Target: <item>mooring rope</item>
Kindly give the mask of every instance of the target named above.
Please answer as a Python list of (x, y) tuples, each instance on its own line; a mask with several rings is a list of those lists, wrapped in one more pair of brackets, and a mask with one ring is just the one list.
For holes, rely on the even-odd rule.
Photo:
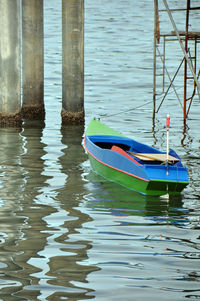
[(109, 114), (110, 115), (106, 114), (105, 115), (100, 117), (101, 119), (104, 118), (110, 117), (125, 113), (138, 109), (145, 106), (150, 103), (152, 103), (152, 99), (151, 101), (149, 101), (139, 106), (133, 108), (118, 112), (119, 113)]
[[(105, 115), (100, 117), (100, 119), (109, 117), (116, 116), (120, 114), (126, 113), (131, 111), (136, 110), (145, 106), (153, 102), (151, 101), (153, 100), (151, 100), (147, 102), (142, 104), (143, 105), (140, 105), (136, 107), (121, 111), (117, 113), (111, 114), (105, 114)], [(157, 102), (161, 101), (160, 100), (162, 101), (163, 96), (157, 98)], [(176, 87), (176, 90), (178, 90), (182, 88), (183, 87)], [(172, 91), (170, 92), (167, 93), (170, 94), (175, 93)], [(199, 77), (200, 75), (200, 69), (199, 71)]]

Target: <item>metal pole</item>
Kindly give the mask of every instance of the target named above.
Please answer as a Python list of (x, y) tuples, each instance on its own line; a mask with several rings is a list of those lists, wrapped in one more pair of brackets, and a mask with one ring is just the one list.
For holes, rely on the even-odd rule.
[(43, 119), (45, 114), (44, 113), (44, 50), (43, 17), (43, 0), (33, 0), (29, 1), (25, 0), (22, 0), (22, 36), (23, 40), (22, 45), (23, 83), (23, 100), (22, 113), (25, 118), (36, 119)]
[(158, 15), (158, 0), (154, 0), (154, 45), (153, 68), (153, 121), (155, 120), (156, 106), (156, 55), (157, 41), (159, 40), (158, 35), (159, 24)]
[(171, 22), (174, 30), (178, 39), (180, 46), (183, 52), (185, 58), (189, 67), (195, 82), (197, 87), (198, 96), (200, 101), (200, 85), (197, 78), (196, 74), (194, 72), (192, 64), (185, 50), (185, 48), (182, 42), (179, 34), (175, 23), (170, 10), (169, 8), (166, 0), (163, 0), (163, 2), (165, 6), (169, 16)]
[[(184, 121), (187, 117), (187, 112), (186, 114), (187, 108), (187, 61), (185, 57), (184, 68), (184, 108), (183, 113)], [(188, 31), (189, 17), (190, 1), (191, 0), (187, 0), (187, 4), (186, 19), (185, 36), (185, 50), (187, 54), (188, 52)]]
[[(159, 49), (157, 49), (159, 56), (162, 62), (164, 67), (164, 71), (163, 74), (165, 74), (166, 73), (168, 77), (170, 84), (165, 92), (165, 95), (164, 95), (160, 104), (156, 112), (157, 114), (165, 98), (168, 93), (168, 92), (171, 87), (171, 85), (173, 89), (179, 102), (183, 109), (183, 106), (180, 100), (179, 96), (173, 83), (184, 61), (184, 58), (183, 58), (174, 75), (172, 79), (171, 78), (167, 68), (164, 62), (165, 59), (163, 55), (163, 59), (162, 56), (160, 53)], [(164, 89), (163, 92), (164, 94)]]
[(163, 72), (162, 70), (163, 74), (163, 80), (162, 84), (163, 88), (162, 91), (164, 94), (165, 88), (165, 57), (166, 43), (165, 44), (166, 40), (165, 35), (163, 38), (163, 61), (162, 59), (163, 67)]
[(5, 0), (0, 0), (0, 124), (6, 124), (15, 125), (21, 123), (21, 116), (20, 109), (21, 111), (20, 74), (20, 0), (11, 1)]
[(80, 123), (84, 122), (84, 0), (62, 0), (62, 54), (63, 58), (62, 63), (62, 121), (64, 123)]

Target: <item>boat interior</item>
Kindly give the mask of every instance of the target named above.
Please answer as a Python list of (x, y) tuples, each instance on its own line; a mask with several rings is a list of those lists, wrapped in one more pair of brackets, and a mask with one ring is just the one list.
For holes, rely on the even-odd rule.
[(132, 139), (124, 137), (113, 136), (101, 135), (90, 136), (90, 138), (95, 145), (103, 149), (109, 149), (123, 155), (136, 163), (140, 165), (148, 164), (155, 165), (159, 165), (167, 163), (171, 165), (175, 165), (180, 164), (180, 159), (176, 153), (172, 149), (168, 155), (164, 152), (162, 152), (152, 147), (145, 144), (140, 143)]

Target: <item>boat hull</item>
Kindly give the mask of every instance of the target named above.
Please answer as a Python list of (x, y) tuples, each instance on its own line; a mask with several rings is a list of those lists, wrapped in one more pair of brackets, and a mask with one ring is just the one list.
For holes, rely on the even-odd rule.
[(145, 194), (147, 186), (148, 186), (148, 181), (145, 181), (138, 178), (122, 172), (107, 165), (103, 164), (97, 160), (91, 155), (89, 155), (89, 157), (90, 163), (94, 171), (108, 180), (110, 180), (119, 184), (125, 187), (142, 193)]
[[(124, 137), (124, 136), (103, 125), (103, 129), (101, 123), (95, 120), (94, 123), (95, 127), (89, 126), (84, 141), (84, 145), (89, 157), (90, 163), (94, 171), (108, 180), (115, 182), (125, 187), (143, 194), (159, 196), (167, 194), (172, 195), (178, 195), (188, 184), (188, 178), (187, 169), (182, 166), (181, 161), (176, 162), (174, 165), (156, 164), (156, 162), (149, 164), (143, 164), (140, 160), (136, 161), (137, 158), (130, 158), (129, 151), (126, 150), (136, 148), (138, 151), (142, 150), (148, 153), (149, 151), (160, 154), (163, 153), (151, 147), (140, 143), (132, 139)], [(179, 158), (177, 154), (172, 150), (172, 154)], [(116, 151), (119, 146), (122, 147), (121, 151)], [(115, 150), (113, 148), (114, 145)]]
[(167, 193), (170, 195), (179, 195), (183, 189), (187, 186), (187, 182), (164, 181), (162, 180), (152, 180), (146, 181), (142, 179), (126, 173), (111, 167), (100, 162), (95, 158), (89, 154), (89, 158), (92, 169), (98, 174), (102, 176), (107, 180), (112, 181), (121, 185), (129, 189), (136, 191), (145, 195), (159, 196), (164, 195)]

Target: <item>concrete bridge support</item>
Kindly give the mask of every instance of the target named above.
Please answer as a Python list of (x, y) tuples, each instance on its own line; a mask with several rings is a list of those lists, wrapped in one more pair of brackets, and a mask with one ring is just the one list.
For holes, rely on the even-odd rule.
[(44, 113), (44, 46), (43, 13), (43, 0), (34, 0), (28, 1), (26, 0), (22, 0), (22, 62), (23, 94), (23, 100), (22, 113), (24, 118), (33, 119), (44, 119), (45, 114)]
[[(45, 115), (44, 104), (44, 44), (43, 21), (43, 0), (0, 0), (0, 94), (0, 125), (12, 125), (21, 124), (23, 119), (44, 119)], [(62, 54), (63, 58), (62, 63), (62, 123), (84, 123), (84, 0), (62, 0)]]
[(84, 120), (84, 0), (62, 0), (62, 53), (63, 57), (62, 74), (62, 121), (64, 124), (69, 123), (82, 123)]
[(21, 124), (21, 108), (20, 73), (20, 6), (20, 0), (11, 1), (5, 0), (0, 0), (0, 67), (0, 125), (5, 125), (7, 124), (13, 126)]

